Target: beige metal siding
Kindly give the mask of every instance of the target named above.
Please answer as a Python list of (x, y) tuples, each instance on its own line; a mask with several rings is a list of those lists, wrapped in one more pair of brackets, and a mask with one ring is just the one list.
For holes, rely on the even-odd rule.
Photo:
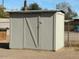
[(10, 23), (11, 27), (11, 37), (10, 44), (10, 48), (23, 48), (23, 34), (24, 36), (23, 31), (23, 18), (12, 18), (11, 21), (11, 25)]
[(37, 48), (37, 18), (39, 17), (32, 17), (28, 18), (28, 17), (24, 19), (24, 48)]
[(13, 19), (12, 17), (11, 20), (11, 37), (10, 44), (10, 48), (29, 48), (34, 49), (49, 50), (57, 50), (63, 47), (64, 47), (64, 14), (60, 12), (56, 12), (55, 14), (51, 13), (43, 13), (37, 14), (39, 13), (27, 14), (22, 14), (24, 13), (20, 14), (21, 13), (15, 15), (14, 13), (14, 15), (12, 14)]
[(52, 16), (48, 17), (42, 16), (44, 17), (40, 17), (39, 20), (39, 45), (40, 43), (39, 47), (42, 49), (47, 50), (53, 50), (53, 43), (52, 45), (53, 41), (53, 17)]
[(54, 38), (55, 42), (55, 50), (56, 50), (60, 49), (64, 47), (64, 14), (60, 12), (57, 12), (55, 15), (55, 20), (54, 18), (55, 22), (55, 32), (54, 36), (55, 34), (55, 40)]

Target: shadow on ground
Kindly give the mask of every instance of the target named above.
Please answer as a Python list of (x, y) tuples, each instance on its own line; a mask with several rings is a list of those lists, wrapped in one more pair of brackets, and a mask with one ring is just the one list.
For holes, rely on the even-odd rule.
[(7, 49), (9, 49), (9, 43), (0, 43), (0, 48)]

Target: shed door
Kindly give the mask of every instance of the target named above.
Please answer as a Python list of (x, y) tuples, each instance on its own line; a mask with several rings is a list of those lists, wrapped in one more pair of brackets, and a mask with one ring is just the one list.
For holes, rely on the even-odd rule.
[(32, 48), (37, 49), (35, 48), (40, 49), (52, 50), (52, 45), (53, 47), (52, 43), (53, 39), (52, 35), (53, 37), (53, 21), (52, 17), (32, 17), (28, 18), (25, 18), (24, 23), (24, 48)]
[(52, 50), (53, 46), (53, 19), (50, 15), (50, 17), (40, 17), (39, 20), (39, 48), (41, 49)]
[(24, 48), (37, 48), (37, 17), (27, 17), (26, 19), (25, 17), (24, 24)]

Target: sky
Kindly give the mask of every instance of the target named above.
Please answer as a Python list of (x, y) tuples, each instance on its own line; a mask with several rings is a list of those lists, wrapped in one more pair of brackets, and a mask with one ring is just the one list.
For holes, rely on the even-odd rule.
[[(68, 2), (71, 6), (72, 9), (78, 13), (79, 16), (79, 0), (27, 0), (27, 3), (28, 5), (32, 3), (38, 3), (40, 7), (42, 7), (44, 9), (50, 9), (48, 10), (55, 9), (56, 8), (56, 4), (63, 2)], [(9, 10), (15, 9), (20, 10), (21, 8), (22, 6), (23, 8), (23, 4), (24, 2), (23, 1), (25, 0), (4, 0), (5, 2), (4, 1), (4, 5), (8, 11)], [(2, 0), (0, 0), (0, 4), (2, 4)]]

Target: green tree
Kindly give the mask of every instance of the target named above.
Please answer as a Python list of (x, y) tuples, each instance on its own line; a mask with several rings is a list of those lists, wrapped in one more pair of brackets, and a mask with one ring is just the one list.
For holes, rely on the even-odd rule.
[(37, 3), (33, 3), (29, 5), (28, 10), (41, 10), (42, 9)]
[(1, 4), (0, 6), (0, 18), (4, 18), (9, 17), (9, 14), (4, 11), (5, 9)]

